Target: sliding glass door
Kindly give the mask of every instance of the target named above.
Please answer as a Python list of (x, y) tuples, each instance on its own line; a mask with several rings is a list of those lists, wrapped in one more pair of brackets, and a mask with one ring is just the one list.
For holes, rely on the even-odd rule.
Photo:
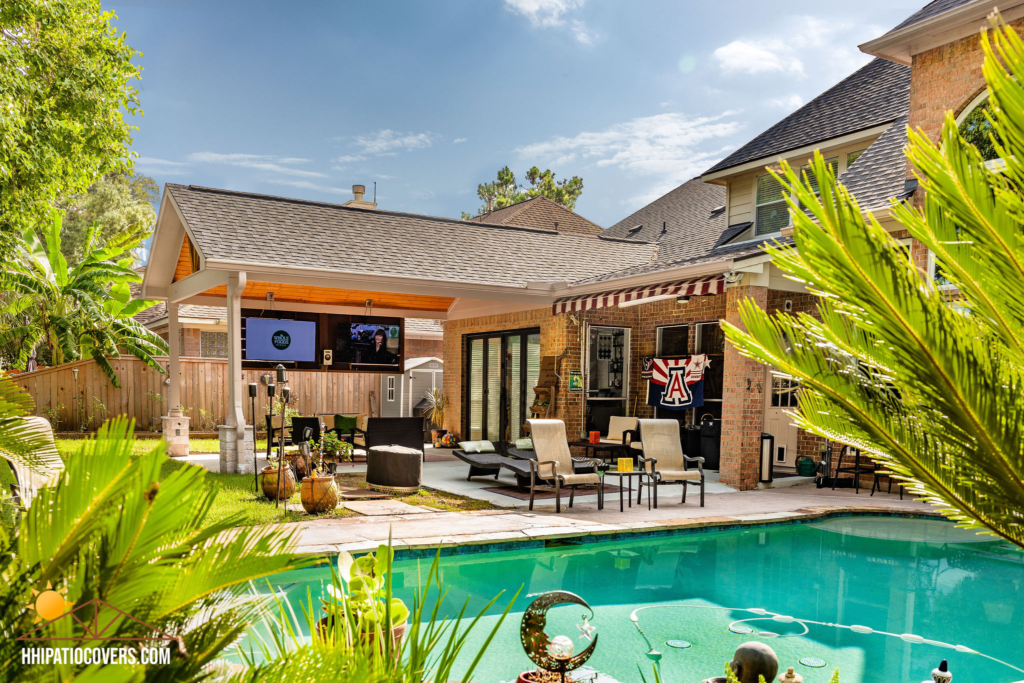
[(538, 329), (531, 329), (466, 336), (466, 352), (465, 423), (468, 427), (466, 438), (473, 440), (487, 439), (491, 441), (514, 440), (522, 437), (522, 426), (529, 415), (529, 406), (533, 403), (535, 387), (538, 381), (540, 364), (540, 334)]

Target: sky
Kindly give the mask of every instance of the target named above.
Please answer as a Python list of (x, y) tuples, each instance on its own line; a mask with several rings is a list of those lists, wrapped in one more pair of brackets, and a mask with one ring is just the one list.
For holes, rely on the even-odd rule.
[(451, 217), (478, 212), (477, 184), (494, 180), (499, 169), (508, 164), (521, 183), (531, 165), (552, 169), (558, 179), (579, 175), (585, 185), (575, 211), (605, 228), (693, 177), (870, 60), (856, 45), (886, 32), (927, 2), (894, 0), (756, 2), (730, 1), (491, 0), (386, 2), (127, 0), (109, 4), (144, 70), (138, 86), (144, 117), (133, 117), (136, 169), (160, 183), (179, 183), (339, 203), (350, 200), (352, 184), (365, 184), (382, 209)]

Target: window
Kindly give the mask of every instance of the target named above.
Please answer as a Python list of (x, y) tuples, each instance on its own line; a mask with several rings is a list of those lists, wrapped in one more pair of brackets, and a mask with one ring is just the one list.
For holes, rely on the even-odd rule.
[(798, 384), (796, 380), (789, 378), (776, 375), (773, 375), (771, 379), (772, 383), (771, 392), (771, 403), (772, 407), (790, 408), (796, 408), (798, 405), (797, 392)]
[(587, 397), (588, 401), (604, 399), (622, 401), (628, 397), (629, 329), (615, 327), (591, 326), (589, 335), (588, 358)]
[(396, 380), (395, 376), (387, 376), (387, 402), (395, 402), (395, 396)]
[(704, 374), (704, 398), (706, 403), (722, 404), (723, 395), (725, 337), (718, 322), (698, 324), (696, 332), (696, 353), (707, 355), (710, 363)]
[(943, 273), (941, 265), (937, 261), (933, 252), (929, 251), (928, 258), (928, 273), (935, 285), (940, 289), (951, 289), (956, 287)]
[(769, 174), (757, 176), (755, 208), (755, 235), (762, 235), (776, 233), (789, 225), (789, 216), (787, 206), (784, 198), (782, 184), (775, 178)]
[[(813, 172), (810, 164), (806, 164), (800, 168), (801, 179), (805, 173), (816, 195), (819, 192), (818, 181)], [(838, 176), (838, 157), (825, 160), (827, 164), (831, 169), (833, 176)]]
[(846, 169), (849, 169), (855, 162), (866, 150), (866, 148), (847, 153), (846, 164)]
[(912, 238), (903, 238), (897, 240), (898, 245), (896, 248), (903, 253), (906, 259), (912, 263), (913, 262), (912, 253)]
[(657, 341), (658, 357), (663, 358), (685, 357), (689, 355), (689, 325), (680, 325), (678, 326), (659, 327)]
[(227, 341), (227, 332), (201, 331), (200, 336), (200, 356), (206, 358), (228, 358)]
[(984, 161), (992, 161), (1000, 158), (991, 139), (992, 127), (986, 116), (990, 108), (987, 91), (973, 101), (957, 119), (958, 127), (960, 133), (966, 141), (974, 145), (978, 150)]

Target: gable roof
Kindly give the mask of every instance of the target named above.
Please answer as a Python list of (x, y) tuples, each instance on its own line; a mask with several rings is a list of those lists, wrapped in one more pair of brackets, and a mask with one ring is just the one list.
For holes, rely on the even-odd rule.
[(474, 217), (468, 220), (482, 223), (537, 228), (584, 235), (596, 235), (603, 233), (603, 228), (579, 215), (558, 203), (545, 197), (539, 196)]
[[(362, 209), (334, 204), (168, 183), (165, 190), (177, 205), (206, 261), (281, 267), (295, 267), (359, 275), (419, 278), (449, 282), (520, 287), (535, 281), (573, 281), (603, 273), (616, 264), (638, 265), (649, 262), (657, 251), (654, 246), (535, 228), (499, 225), (388, 211)], [(449, 257), (430, 258), (430, 253)]]
[(750, 162), (779, 156), (786, 152), (891, 122), (909, 110), (910, 68), (877, 58), (762, 133), (704, 173), (708, 175)]
[(872, 211), (890, 207), (890, 199), (902, 195), (905, 191), (907, 175), (907, 161), (904, 150), (908, 142), (907, 129), (908, 114), (904, 114), (865, 151), (856, 160), (838, 179), (856, 198), (862, 211)]
[(933, 0), (884, 35), (895, 32), (944, 13), (948, 11), (969, 3), (973, 0)]

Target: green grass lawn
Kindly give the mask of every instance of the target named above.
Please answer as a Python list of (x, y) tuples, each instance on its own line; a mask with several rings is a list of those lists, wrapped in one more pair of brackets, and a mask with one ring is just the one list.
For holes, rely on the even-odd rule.
[[(266, 499), (260, 490), (255, 489), (253, 475), (207, 473), (206, 484), (217, 487), (217, 494), (207, 517), (207, 523), (217, 522), (238, 514), (237, 526), (245, 526), (302, 521), (317, 518), (338, 518), (356, 516), (356, 512), (343, 508), (314, 517), (301, 512), (288, 511), (281, 507), (276, 508), (271, 500)], [(495, 508), (491, 503), (422, 487), (418, 493), (393, 498), (408, 504), (448, 511), (467, 511)], [(59, 454), (65, 461), (72, 457), (83, 447), (85, 439), (56, 439)], [(192, 438), (190, 442), (190, 453), (219, 453), (218, 439)], [(161, 439), (139, 438), (134, 441), (133, 454), (140, 455), (149, 452), (160, 443)], [(337, 481), (342, 484), (366, 487), (364, 475), (360, 473), (338, 474)], [(163, 467), (163, 476), (167, 475), (179, 468), (197, 466), (171, 459)], [(266, 450), (266, 439), (256, 441), (257, 450)], [(298, 488), (289, 502), (300, 506)], [(0, 471), (0, 486), (3, 482), (5, 472)]]

